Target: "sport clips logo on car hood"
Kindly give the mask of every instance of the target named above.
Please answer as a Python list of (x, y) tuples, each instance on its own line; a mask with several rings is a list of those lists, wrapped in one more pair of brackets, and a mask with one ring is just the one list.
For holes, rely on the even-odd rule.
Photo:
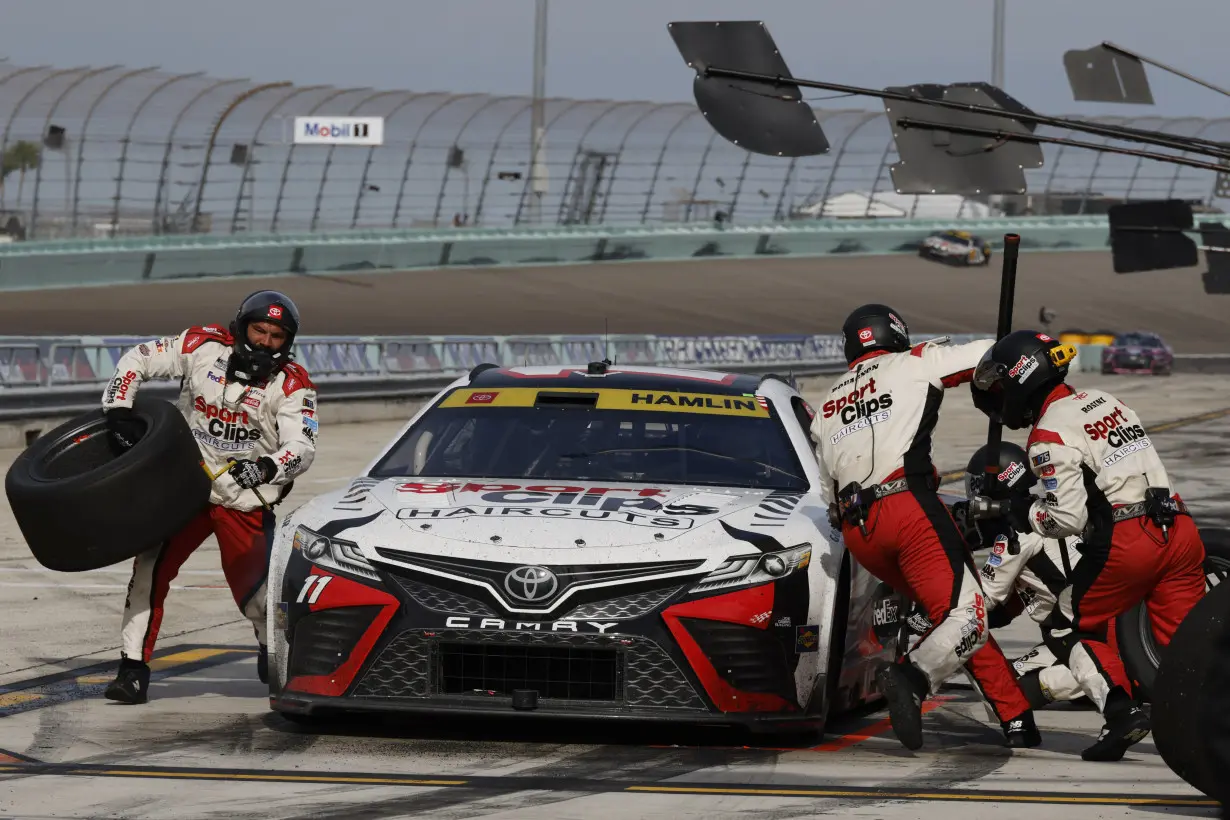
[(446, 538), (491, 544), (494, 535), (510, 543), (531, 542), (545, 546), (569, 546), (579, 541), (589, 546), (607, 546), (664, 540), (764, 502), (770, 491), (696, 487), (637, 485), (590, 482), (538, 482), (520, 479), (426, 480), (388, 481), (373, 489), (373, 499), (390, 510), (405, 526)]

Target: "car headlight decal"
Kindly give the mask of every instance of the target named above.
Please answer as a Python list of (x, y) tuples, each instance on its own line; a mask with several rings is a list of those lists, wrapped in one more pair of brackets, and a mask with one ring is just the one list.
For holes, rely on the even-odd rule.
[(303, 555), (314, 563), (322, 567), (346, 572), (376, 581), (381, 579), (354, 542), (328, 537), (301, 525), (295, 531), (292, 548), (301, 551)]
[(752, 556), (737, 556), (729, 559), (716, 568), (691, 589), (690, 593), (710, 592), (715, 590), (758, 585), (779, 580), (809, 566), (812, 550), (811, 543), (802, 543), (780, 551)]

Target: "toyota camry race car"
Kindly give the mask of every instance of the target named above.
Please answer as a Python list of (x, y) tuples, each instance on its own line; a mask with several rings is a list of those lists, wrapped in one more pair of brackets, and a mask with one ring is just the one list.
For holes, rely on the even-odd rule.
[(813, 412), (796, 390), (780, 378), (656, 368), (616, 368), (604, 362), (576, 369), (480, 366), (436, 395), (347, 488), (316, 497), (286, 517), (275, 538), (269, 580), (270, 707), (295, 721), (337, 711), (409, 711), (655, 719), (743, 726), (762, 731), (815, 730), (833, 713), (875, 699), (874, 666), (898, 658), (907, 639), (902, 600), (851, 561), (818, 496), (819, 476), (808, 433)]
[(1102, 374), (1147, 373), (1157, 375), (1169, 375), (1172, 371), (1174, 358), (1172, 349), (1156, 333), (1142, 332), (1131, 332), (1117, 335), (1111, 344), (1102, 349)]
[(919, 257), (968, 266), (985, 266), (990, 264), (992, 253), (991, 244), (981, 237), (975, 236), (965, 231), (950, 230), (934, 232), (924, 239), (919, 248)]

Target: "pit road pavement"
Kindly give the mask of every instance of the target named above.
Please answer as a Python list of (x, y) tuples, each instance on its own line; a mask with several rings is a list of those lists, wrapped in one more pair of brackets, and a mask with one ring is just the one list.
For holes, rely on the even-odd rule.
[[(882, 710), (842, 721), (816, 748), (745, 747), (746, 739), (712, 732), (438, 721), (363, 721), (318, 732), (299, 728), (268, 712), (265, 688), (256, 680), (253, 634), (235, 610), (212, 539), (196, 552), (173, 583), (149, 705), (124, 708), (99, 696), (118, 656), (117, 633), (127, 578), (126, 565), (71, 576), (42, 570), (30, 556), (6, 506), (0, 504), (0, 606), (6, 614), (0, 678), (0, 817), (287, 818), (491, 817), (789, 818), (830, 814), (876, 817), (1008, 818), (1053, 811), (1072, 818), (1150, 817), (1173, 812), (1188, 817), (1216, 817), (1208, 801), (1170, 772), (1146, 739), (1119, 764), (1086, 764), (1078, 754), (1096, 735), (1101, 720), (1087, 708), (1051, 708), (1038, 714), (1044, 746), (1014, 754), (999, 746), (1000, 734), (959, 678), (928, 706), (926, 746), (910, 754), (887, 731)], [(1081, 375), (1075, 385), (1105, 386), (1140, 412), (1179, 490), (1203, 525), (1230, 526), (1225, 500), (1229, 484), (1224, 468), (1230, 422), (1230, 380), (1185, 374), (1156, 379)], [(344, 486), (403, 422), (330, 425), (324, 417), (318, 460), (282, 513), (314, 494)], [(942, 471), (960, 467), (985, 437), (986, 423), (961, 388), (949, 394), (935, 438), (935, 461)], [(1025, 619), (996, 634), (1010, 658), (1029, 649), (1037, 633)], [(0, 465), (7, 469), (16, 451), (0, 451)], [(52, 766), (30, 769), (23, 757)]]

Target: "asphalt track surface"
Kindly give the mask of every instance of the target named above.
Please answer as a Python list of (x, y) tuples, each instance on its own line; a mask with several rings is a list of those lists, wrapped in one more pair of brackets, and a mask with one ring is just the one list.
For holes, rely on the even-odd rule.
[[(893, 738), (882, 710), (844, 718), (819, 741), (789, 745), (712, 731), (488, 720), (353, 720), (308, 730), (269, 712), (265, 688), (256, 680), (253, 637), (226, 589), (212, 538), (192, 556), (174, 582), (154, 666), (151, 703), (137, 708), (110, 703), (100, 696), (118, 658), (117, 631), (129, 568), (119, 565), (81, 574), (52, 573), (36, 565), (4, 505), (0, 505), (0, 609), (5, 612), (5, 652), (0, 653), (0, 818), (275, 818), (490, 818), (494, 820), (609, 817), (785, 820), (823, 815), (960, 820), (1052, 816), (1082, 820), (1095, 818), (1218, 817), (1213, 803), (1168, 771), (1148, 738), (1116, 764), (1088, 764), (1078, 758), (1102, 723), (1096, 713), (1076, 706), (1052, 707), (1037, 713), (1045, 744), (1038, 749), (1011, 751), (999, 746), (1001, 737), (970, 689), (957, 679), (927, 703), (925, 746), (910, 753)], [(1139, 411), (1181, 494), (1202, 524), (1226, 526), (1230, 380), (1183, 373), (1169, 378), (1082, 376), (1075, 383), (1108, 388)], [(330, 424), (323, 412), (319, 456), (282, 515), (312, 495), (346, 485), (402, 421)], [(936, 462), (943, 471), (961, 465), (986, 433), (985, 419), (956, 394), (946, 401), (935, 437)], [(1011, 658), (1036, 642), (1037, 629), (1020, 619), (995, 635)], [(0, 451), (4, 470), (17, 451)]]
[[(989, 268), (954, 268), (910, 256), (607, 263), (529, 268), (465, 268), (403, 272), (257, 277), (0, 294), (0, 334), (170, 334), (192, 325), (227, 322), (244, 296), (263, 287), (285, 290), (300, 306), (305, 334), (389, 334), (393, 335), (603, 333), (649, 333), (653, 334), (836, 333), (850, 310), (866, 302), (887, 302), (899, 309), (916, 332), (995, 332), (1000, 277), (998, 261)], [(1204, 294), (1200, 268), (1117, 276), (1106, 252), (1023, 252), (1019, 263), (1015, 327), (1033, 326), (1043, 305), (1059, 314), (1052, 329), (1148, 329), (1161, 333), (1180, 353), (1230, 352), (1230, 297)]]

